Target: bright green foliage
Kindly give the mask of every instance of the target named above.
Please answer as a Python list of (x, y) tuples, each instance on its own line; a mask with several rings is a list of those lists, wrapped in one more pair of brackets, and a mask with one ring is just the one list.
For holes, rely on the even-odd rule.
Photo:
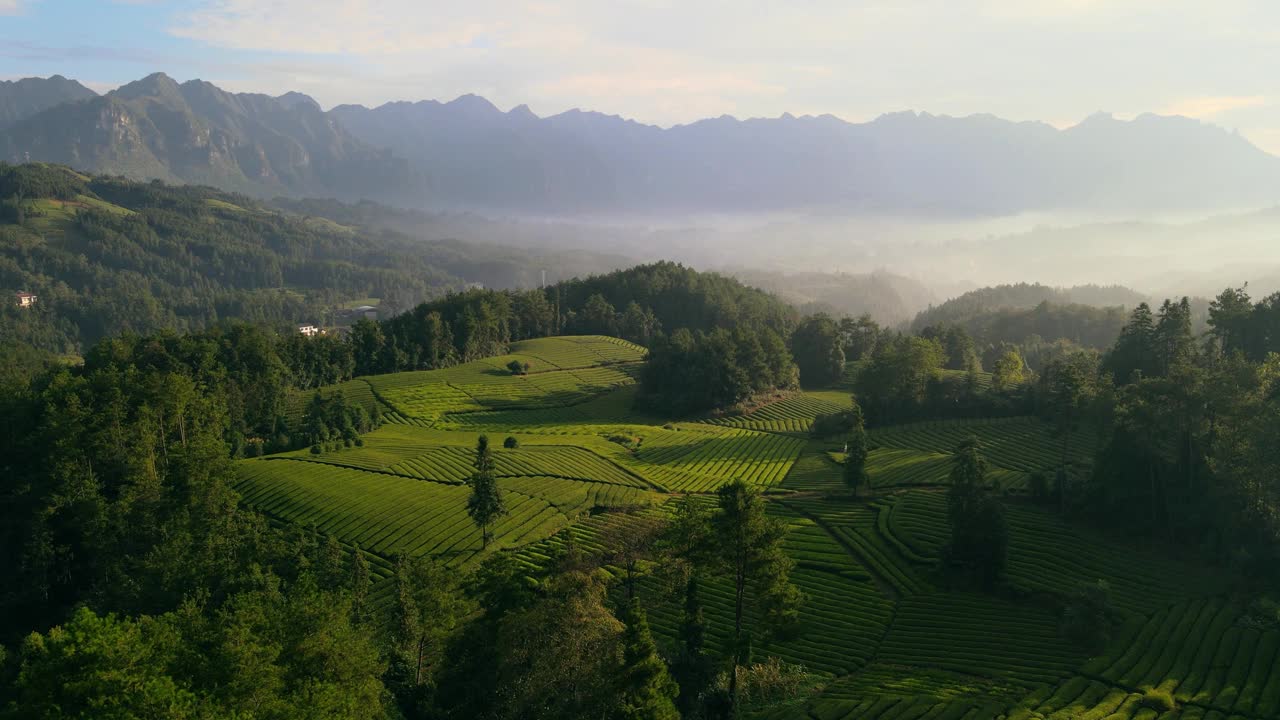
[(265, 591), (235, 595), (219, 610), (207, 613), (191, 603), (165, 615), (128, 620), (80, 609), (65, 625), (28, 637), (19, 656), (23, 668), (14, 687), (23, 718), (194, 718), (259, 717), (289, 720), (316, 716), (353, 719), (379, 716), (384, 708), (381, 662), (369, 632), (350, 623), (350, 605), (340, 596), (319, 592), (306, 580), (288, 592)]
[(842, 413), (848, 409), (848, 395), (831, 391), (796, 393), (785, 399), (767, 404), (742, 415), (730, 415), (702, 421), (724, 426), (763, 431), (801, 434), (809, 432), (815, 420), (821, 416)]
[(24, 666), (17, 683), (18, 698), (27, 716), (34, 718), (133, 718), (195, 718), (204, 716), (199, 698), (179, 680), (170, 675), (169, 666), (180, 648), (181, 638), (170, 624), (151, 619), (129, 621), (110, 616), (100, 617), (87, 609), (80, 609), (66, 625), (53, 628), (45, 635), (33, 634), (26, 639), (20, 654)]
[(649, 628), (644, 610), (640, 607), (638, 599), (632, 599), (622, 617), (625, 628), (622, 639), (622, 664), (620, 686), (617, 700), (619, 707), (617, 716), (626, 720), (679, 720), (680, 715), (674, 702), (679, 692), (679, 687), (669, 674), (665, 663), (659, 655)]
[(605, 587), (596, 575), (573, 570), (551, 577), (542, 596), (526, 608), (507, 613), (502, 619), (498, 636), (500, 659), (498, 666), (487, 670), (496, 673), (498, 682), (496, 704), (502, 717), (582, 718), (603, 716), (606, 708), (617, 709), (617, 692), (624, 628), (605, 606)]
[[(414, 480), (408, 478), (313, 463), (273, 460), (246, 461), (239, 469), (243, 479), (237, 487), (250, 505), (281, 519), (306, 525), (314, 523), (320, 531), (335, 534), (345, 542), (358, 542), (365, 548), (386, 556), (432, 554), (445, 556), (451, 563), (461, 564), (471, 561), (482, 548), (480, 532), (467, 515), (468, 488)], [(505, 548), (542, 539), (563, 528), (571, 519), (544, 499), (511, 493), (503, 499), (508, 512), (491, 527), (490, 538)], [(585, 489), (594, 485), (582, 483), (584, 490), (576, 496), (586, 501)], [(617, 486), (595, 484), (604, 489)]]
[(481, 435), (477, 442), (475, 462), (475, 473), (470, 481), (471, 493), (467, 501), (467, 512), (482, 533), (482, 548), (487, 547), (489, 538), (488, 533), (488, 526), (507, 512), (503, 499), (499, 492), (494, 470), (494, 463), (487, 436)]
[(1025, 362), (1020, 354), (1014, 349), (1010, 349), (996, 362), (992, 372), (991, 384), (993, 389), (1000, 393), (1014, 388), (1022, 384), (1025, 379)]
[(956, 371), (967, 371), (979, 364), (974, 342), (972, 338), (962, 326), (954, 325), (947, 326), (936, 324), (924, 328), (918, 333), (920, 337), (938, 342), (943, 351), (943, 363), (945, 369)]
[(871, 358), (858, 374), (854, 389), (865, 411), (875, 422), (886, 422), (913, 417), (925, 400), (929, 383), (940, 375), (943, 362), (943, 349), (937, 341), (913, 336), (898, 336), (890, 340), (880, 342)]

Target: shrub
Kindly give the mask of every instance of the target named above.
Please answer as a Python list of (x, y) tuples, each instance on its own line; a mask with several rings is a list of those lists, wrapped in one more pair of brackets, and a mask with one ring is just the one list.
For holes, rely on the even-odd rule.
[(611, 442), (619, 444), (629, 449), (634, 450), (639, 447), (641, 443), (641, 438), (624, 434), (612, 434), (606, 437)]
[(317, 455), (321, 454), (322, 450), (321, 446), (318, 444), (313, 444), (310, 448), (310, 454)]
[(815, 418), (811, 430), (812, 437), (827, 437), (848, 432), (852, 429), (854, 423), (851, 414), (846, 411), (827, 415), (821, 415)]
[(1142, 707), (1154, 710), (1158, 712), (1168, 712), (1174, 710), (1176, 706), (1174, 699), (1168, 691), (1153, 688), (1145, 691), (1140, 702)]
[(504, 440), (503, 447), (509, 449), (516, 449), (519, 447), (519, 443), (518, 439), (513, 436), (509, 436)]
[(507, 367), (513, 375), (527, 375), (531, 368), (531, 364), (527, 362), (523, 362), (514, 359), (507, 363)]
[(358, 447), (363, 447), (365, 443), (364, 442), (362, 438), (357, 436), (354, 441), (355, 445)]
[(1260, 630), (1268, 630), (1280, 627), (1280, 604), (1271, 598), (1264, 596), (1252, 601), (1246, 610), (1240, 621), (1240, 625)]

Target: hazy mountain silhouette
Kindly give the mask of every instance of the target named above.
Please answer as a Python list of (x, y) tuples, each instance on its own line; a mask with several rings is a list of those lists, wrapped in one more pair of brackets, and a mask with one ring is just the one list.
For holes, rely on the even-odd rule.
[(1175, 209), (1181, 212), (1270, 205), (1280, 200), (1280, 160), (1221, 128), (1186, 118), (1143, 115), (1127, 122), (1099, 113), (1064, 131), (1037, 122), (1012, 122), (984, 114), (958, 118), (911, 112), (891, 113), (865, 123), (850, 123), (829, 115), (740, 120), (725, 115), (667, 129), (580, 109), (541, 118), (522, 105), (505, 113), (480, 96), (466, 95), (449, 102), (394, 102), (373, 109), (345, 104), (325, 113), (312, 98), (292, 91), (278, 97), (227, 93), (202, 80), (180, 84), (156, 73), (101, 97), (65, 77), (0, 84), (0, 158), (32, 157), (100, 172), (210, 184), (260, 195), (367, 197), (414, 207), (541, 215), (800, 211), (830, 213), (880, 212), (959, 216), (1066, 210), (1116, 213)]
[(430, 176), (433, 202), (471, 207), (551, 212), (745, 211), (784, 210), (897, 211), (964, 214), (1069, 209), (1102, 210), (1187, 209), (1254, 206), (1280, 200), (1280, 161), (1236, 135), (1192, 119), (1146, 115), (1125, 122), (1100, 114), (1062, 131), (1042, 123), (1006, 121), (986, 114), (959, 118), (910, 112), (887, 114), (869, 123), (848, 123), (832, 116), (739, 120), (727, 116), (664, 129), (602, 114), (575, 110), (540, 119), (523, 106), (504, 113), (480, 97), (464, 96), (450, 102), (392, 103), (373, 109), (345, 104), (329, 112), (361, 139), (404, 155)]

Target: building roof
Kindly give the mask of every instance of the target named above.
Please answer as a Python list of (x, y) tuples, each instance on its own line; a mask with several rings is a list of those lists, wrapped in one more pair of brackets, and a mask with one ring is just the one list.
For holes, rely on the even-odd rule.
[(16, 296), (21, 298), (24, 297), (37, 297), (34, 293), (23, 291), (16, 292)]

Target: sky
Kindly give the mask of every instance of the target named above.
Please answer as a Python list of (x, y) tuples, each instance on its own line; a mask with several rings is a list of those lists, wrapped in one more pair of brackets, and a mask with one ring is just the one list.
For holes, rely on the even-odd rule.
[(0, 79), (63, 74), (101, 92), (159, 70), (181, 81), (199, 77), (233, 91), (279, 94), (293, 89), (309, 94), (327, 108), (344, 102), (374, 105), (393, 100), (450, 99), (465, 93), (481, 94), (503, 109), (526, 103), (539, 116), (579, 107), (665, 126), (726, 114), (747, 118), (829, 113), (854, 122), (905, 109), (952, 115), (982, 113), (1067, 127), (1100, 110), (1125, 118), (1143, 112), (1186, 115), (1239, 131), (1263, 149), (1280, 153), (1280, 1), (1259, 0), (734, 0), (222, 0), (0, 0)]

